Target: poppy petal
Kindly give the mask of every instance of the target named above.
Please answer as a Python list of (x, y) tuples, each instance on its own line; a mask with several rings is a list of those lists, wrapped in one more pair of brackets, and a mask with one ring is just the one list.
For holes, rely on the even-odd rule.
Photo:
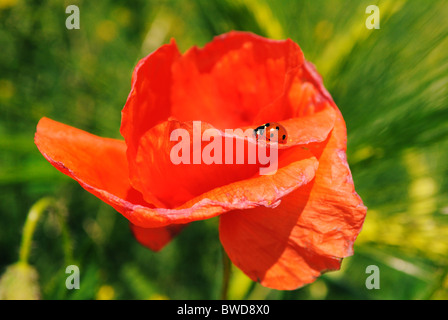
[(273, 41), (247, 32), (231, 32), (215, 38), (203, 48), (193, 47), (173, 63), (172, 103), (171, 108), (172, 116), (182, 121), (188, 121), (199, 120), (210, 123), (219, 129), (252, 126), (257, 123), (253, 120), (259, 111), (276, 100), (282, 95), (288, 73), (304, 63), (303, 54), (298, 45), (290, 40)]
[(144, 246), (154, 251), (159, 251), (185, 227), (185, 225), (177, 225), (175, 224), (164, 227), (158, 228), (143, 228), (130, 223), (130, 227), (137, 241)]
[(272, 209), (259, 207), (251, 210), (230, 212), (220, 217), (220, 239), (231, 260), (252, 279), (268, 287), (279, 289), (294, 289), (311, 282), (323, 271), (338, 269), (342, 258), (353, 254), (353, 243), (362, 227), (366, 212), (361, 200), (355, 192), (351, 174), (345, 158), (346, 140), (345, 123), (338, 111), (335, 126), (325, 145), (318, 148), (319, 167), (313, 182), (300, 188), (283, 198), (279, 206)]
[(173, 39), (170, 44), (164, 45), (146, 57), (140, 60), (133, 72), (131, 90), (129, 94), (125, 105), (122, 111), (122, 119), (120, 131), (125, 140), (127, 147), (127, 155), (130, 165), (129, 171), (133, 173), (135, 169), (131, 162), (133, 160), (138, 147), (138, 142), (143, 134), (149, 129), (157, 124), (166, 120), (170, 115), (170, 101), (172, 76), (171, 69), (173, 63), (180, 55), (176, 44)]
[(306, 61), (301, 66), (291, 70), (286, 74), (284, 81), (283, 91), (281, 95), (271, 103), (266, 105), (259, 110), (255, 118), (256, 123), (277, 122), (287, 119), (300, 118), (311, 115), (327, 107), (328, 102), (331, 101), (321, 89), (321, 84), (315, 82), (317, 79), (310, 70), (310, 64)]
[(280, 121), (288, 133), (288, 139), (287, 143), (280, 146), (284, 148), (299, 144), (306, 144), (325, 141), (333, 128), (336, 117), (335, 109), (328, 103), (326, 103), (322, 110), (306, 116)]
[(192, 221), (210, 218), (232, 210), (265, 206), (273, 206), (278, 205), (280, 199), (300, 186), (308, 183), (312, 180), (317, 169), (317, 160), (308, 154), (298, 159), (285, 157), (289, 163), (284, 163), (275, 175), (262, 175), (216, 188), (190, 200), (177, 208), (169, 209), (157, 206), (157, 198), (153, 203), (143, 200), (141, 193), (130, 186), (127, 174), (127, 162), (125, 154), (126, 147), (123, 141), (99, 137), (64, 124), (43, 117), (38, 124), (35, 138), (35, 142), (41, 152), (48, 161), (60, 171), (78, 181), (82, 187), (113, 207), (127, 218), (134, 225), (145, 228), (155, 228), (167, 226), (174, 224), (185, 224)]
[[(43, 117), (38, 123), (35, 138), (35, 142), (38, 148), (48, 161), (60, 171), (79, 182), (82, 187), (110, 205), (120, 212), (124, 213), (131, 204), (151, 207), (155, 206), (145, 202), (141, 194), (130, 186), (127, 174), (126, 146), (123, 141), (98, 137), (80, 130)], [(181, 230), (174, 225), (145, 231), (151, 235), (151, 239), (147, 234), (145, 244), (149, 247), (159, 250), (166, 244)]]
[[(153, 197), (153, 202), (145, 202), (138, 191), (130, 187), (128, 175), (128, 166), (126, 158), (126, 146), (124, 141), (99, 137), (78, 129), (47, 118), (43, 118), (38, 122), (35, 138), (35, 142), (39, 150), (50, 163), (60, 171), (78, 181), (86, 189), (110, 204), (116, 204), (120, 199), (132, 202), (139, 205), (152, 206), (159, 205), (159, 201)], [(116, 198), (114, 202), (110, 203), (112, 198)]]
[(243, 211), (233, 211), (221, 216), (219, 228), (221, 242), (231, 261), (254, 281), (260, 282), (264, 286), (280, 290), (292, 290), (312, 282), (325, 270), (338, 270), (340, 263), (340, 258), (321, 255), (315, 252), (313, 247), (302, 246), (298, 240), (305, 241), (314, 241), (306, 238), (305, 234), (299, 238), (294, 234), (306, 204), (307, 198), (299, 195), (299, 190), (296, 191), (285, 197), (277, 208), (270, 209), (262, 207)]

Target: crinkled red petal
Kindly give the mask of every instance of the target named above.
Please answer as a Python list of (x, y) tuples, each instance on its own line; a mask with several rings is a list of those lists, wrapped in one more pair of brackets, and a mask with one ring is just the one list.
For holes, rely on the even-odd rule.
[(345, 158), (346, 142), (345, 124), (338, 111), (335, 127), (325, 144), (313, 148), (319, 160), (319, 167), (313, 182), (297, 189), (282, 199), (280, 205), (275, 208), (257, 208), (250, 210), (230, 212), (220, 217), (220, 239), (230, 259), (252, 279), (259, 282), (265, 286), (277, 289), (294, 289), (311, 282), (324, 271), (339, 269), (341, 258), (349, 256), (353, 253), (353, 244), (362, 227), (366, 212), (361, 200), (355, 192), (351, 174)]
[[(38, 124), (35, 139), (37, 147), (49, 162), (60, 171), (79, 182), (82, 187), (113, 207), (128, 218), (132, 217), (133, 212), (136, 207), (154, 208), (154, 204), (146, 203), (139, 191), (131, 187), (128, 176), (128, 168), (125, 151), (126, 147), (123, 141), (98, 137), (83, 131), (43, 117)], [(145, 229), (144, 245), (155, 250), (159, 250), (171, 240), (181, 229), (176, 225), (151, 229)], [(134, 232), (140, 234), (137, 238), (140, 242), (141, 234), (133, 228)]]

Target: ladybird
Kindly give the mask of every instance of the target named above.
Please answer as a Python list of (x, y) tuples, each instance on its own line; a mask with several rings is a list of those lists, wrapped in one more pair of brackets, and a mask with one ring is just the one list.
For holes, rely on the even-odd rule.
[[(265, 137), (266, 141), (275, 142), (282, 143), (280, 144), (285, 144), (287, 141), (287, 133), (285, 128), (280, 124), (275, 122), (270, 122), (272, 123), (266, 123), (254, 129), (254, 134), (257, 139), (260, 135), (261, 136)], [(274, 141), (277, 139), (274, 137), (277, 137), (278, 141)]]

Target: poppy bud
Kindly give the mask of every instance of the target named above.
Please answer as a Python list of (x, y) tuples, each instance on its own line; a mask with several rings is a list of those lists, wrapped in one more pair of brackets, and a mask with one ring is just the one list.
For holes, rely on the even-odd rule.
[(8, 266), (5, 272), (0, 279), (0, 300), (36, 300), (40, 299), (40, 289), (38, 281), (38, 273), (35, 268), (28, 264), (19, 262), (12, 265)]

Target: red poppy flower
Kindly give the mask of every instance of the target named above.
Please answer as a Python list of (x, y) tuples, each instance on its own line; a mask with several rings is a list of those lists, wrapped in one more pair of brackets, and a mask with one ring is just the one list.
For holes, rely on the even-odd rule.
[[(99, 137), (46, 118), (40, 119), (34, 141), (48, 161), (59, 170), (79, 182), (82, 187), (113, 207), (131, 222), (131, 228), (137, 240), (148, 248), (159, 250), (189, 222), (220, 216), (220, 240), (231, 261), (251, 278), (265, 286), (278, 289), (294, 289), (311, 282), (324, 271), (339, 269), (342, 258), (353, 255), (353, 244), (363, 224), (366, 210), (355, 190), (346, 158), (346, 127), (341, 114), (313, 66), (305, 60), (299, 46), (290, 40), (276, 41), (243, 32), (231, 32), (218, 37), (201, 49), (194, 47), (181, 55), (174, 41), (160, 48), (139, 62), (134, 71), (131, 90), (122, 113), (121, 132), (125, 141)], [(263, 123), (276, 122), (287, 131), (286, 143), (278, 144), (278, 168), (274, 174), (262, 175), (258, 170), (261, 164), (173, 163), (170, 153), (176, 142), (169, 137), (176, 128), (195, 135), (194, 121), (201, 121), (201, 132), (214, 127), (225, 140), (242, 138), (247, 145), (254, 142), (248, 138), (224, 133), (226, 128), (256, 128)]]

